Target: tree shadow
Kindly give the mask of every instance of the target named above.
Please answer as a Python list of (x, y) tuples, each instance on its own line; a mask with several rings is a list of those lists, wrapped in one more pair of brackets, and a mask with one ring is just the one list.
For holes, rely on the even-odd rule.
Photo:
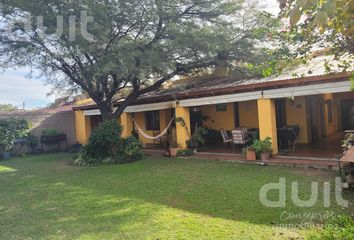
[[(0, 179), (3, 185), (3, 190), (8, 196), (1, 196), (0, 216), (5, 222), (0, 221), (0, 228), (8, 229), (12, 232), (16, 221), (21, 218), (31, 222), (16, 223), (16, 228), (22, 229), (25, 234), (33, 232), (40, 238), (49, 238), (63, 234), (64, 239), (66, 233), (70, 231), (70, 238), (75, 238), (92, 235), (104, 237), (110, 232), (114, 232), (119, 237), (134, 237), (129, 235), (134, 233), (140, 236), (145, 236), (156, 227), (163, 228), (156, 221), (163, 221), (163, 216), (168, 210), (175, 217), (191, 216), (196, 214), (205, 220), (212, 218), (246, 223), (255, 228), (271, 227), (281, 221), (280, 217), (283, 211), (298, 213), (305, 212), (324, 212), (328, 210), (318, 205), (309, 209), (302, 209), (295, 206), (287, 199), (287, 209), (273, 209), (263, 206), (259, 200), (259, 190), (264, 184), (279, 181), (279, 177), (286, 177), (290, 181), (297, 180), (304, 185), (301, 189), (302, 196), (305, 200), (309, 195), (310, 181), (320, 178), (297, 173), (293, 174), (290, 169), (283, 167), (264, 167), (196, 160), (168, 159), (146, 160), (128, 165), (112, 166), (103, 166), (91, 168), (78, 168), (68, 165), (68, 155), (50, 155), (50, 161), (46, 155), (34, 161), (15, 160), (14, 162), (0, 162), (0, 166), (16, 170), (9, 172), (0, 172)], [(276, 199), (276, 193), (271, 193), (270, 197)], [(291, 219), (292, 222), (302, 219)]]

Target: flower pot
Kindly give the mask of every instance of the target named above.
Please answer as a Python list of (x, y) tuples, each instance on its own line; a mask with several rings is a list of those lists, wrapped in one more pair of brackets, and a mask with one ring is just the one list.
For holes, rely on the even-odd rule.
[(262, 161), (269, 160), (271, 155), (269, 152), (265, 152), (260, 154), (261, 155), (261, 159), (264, 160)]
[(170, 155), (174, 157), (176, 157), (179, 149), (177, 148), (170, 148)]
[(11, 152), (5, 152), (7, 151), (3, 152), (2, 152), (1, 156), (3, 160), (9, 160), (11, 156), (10, 153)]
[(253, 161), (257, 160), (256, 153), (255, 151), (251, 150), (247, 150), (246, 157), (247, 160), (249, 161)]

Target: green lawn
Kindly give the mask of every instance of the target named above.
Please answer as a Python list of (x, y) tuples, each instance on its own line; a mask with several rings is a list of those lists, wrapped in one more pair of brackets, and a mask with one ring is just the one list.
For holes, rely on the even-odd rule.
[[(288, 196), (287, 207), (271, 209), (263, 206), (259, 200), (259, 190), (266, 183), (279, 181), (279, 177), (286, 177), (288, 186), (295, 179), (299, 181), (301, 188), (301, 196), (305, 199), (309, 194), (310, 181), (323, 181), (334, 178), (337, 172), (323, 171), (275, 166), (258, 166), (229, 163), (207, 160), (151, 158), (131, 164), (114, 166), (104, 166), (88, 168), (80, 168), (69, 165), (72, 156), (64, 154), (53, 154), (14, 159), (10, 161), (0, 161), (0, 239), (155, 239), (286, 239), (306, 236), (309, 230), (290, 229), (286, 230), (276, 225), (290, 222), (299, 223), (305, 219), (288, 220), (280, 218), (283, 212), (292, 213), (324, 213), (328, 211), (340, 212), (341, 208), (332, 204), (333, 208), (325, 209), (320, 202), (313, 208), (301, 209), (294, 206)], [(351, 199), (349, 212), (353, 212), (353, 195)], [(277, 192), (272, 192), (274, 198)]]

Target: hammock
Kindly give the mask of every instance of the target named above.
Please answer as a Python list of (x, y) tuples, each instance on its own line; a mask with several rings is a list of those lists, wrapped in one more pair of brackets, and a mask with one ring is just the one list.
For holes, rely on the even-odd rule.
[(147, 139), (154, 140), (160, 139), (165, 135), (166, 135), (173, 122), (175, 118), (176, 117), (173, 117), (165, 130), (161, 132), (158, 136), (151, 136), (146, 134), (138, 124), (133, 117), (131, 117), (137, 129), (142, 136)]

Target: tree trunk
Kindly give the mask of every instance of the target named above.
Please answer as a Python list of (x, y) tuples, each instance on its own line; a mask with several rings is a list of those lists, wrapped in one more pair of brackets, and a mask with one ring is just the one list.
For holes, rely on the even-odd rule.
[(108, 106), (104, 105), (106, 104), (101, 104), (99, 105), (98, 106), (99, 110), (100, 110), (103, 122), (110, 121), (115, 119), (115, 116), (113, 112), (113, 109)]

